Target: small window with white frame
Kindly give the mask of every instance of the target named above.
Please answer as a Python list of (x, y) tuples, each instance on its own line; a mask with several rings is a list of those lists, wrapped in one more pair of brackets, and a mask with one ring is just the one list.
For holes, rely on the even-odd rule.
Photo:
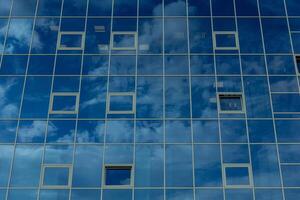
[(50, 103), (50, 108), (49, 113), (52, 114), (76, 114), (78, 113), (79, 101), (79, 93), (75, 92), (76, 93), (70, 92), (56, 92), (51, 94)]
[(44, 188), (58, 188), (56, 189), (63, 188), (69, 188), (71, 187), (72, 177), (72, 167), (71, 165), (61, 164), (62, 165), (56, 164), (46, 164), (42, 166), (41, 186)]
[(59, 32), (58, 39), (57, 49), (60, 50), (83, 50), (84, 48), (85, 37), (85, 33), (83, 32)]
[(103, 175), (103, 186), (107, 188), (125, 188), (132, 187), (133, 185), (133, 169), (132, 165), (106, 165), (104, 166)]
[(137, 33), (135, 32), (112, 32), (111, 41), (111, 49), (114, 50), (136, 50), (137, 48)]
[(222, 113), (243, 113), (245, 112), (243, 96), (241, 93), (221, 93), (219, 94), (218, 95), (218, 104), (219, 112)]
[(214, 49), (217, 50), (237, 50), (239, 46), (238, 37), (237, 32), (233, 31), (216, 31), (213, 33)]
[(135, 109), (136, 99), (135, 93), (131, 92), (111, 92), (108, 94), (107, 107), (107, 113), (110, 114), (133, 114), (135, 113)]
[(300, 74), (300, 55), (296, 55), (295, 57), (297, 70), (297, 73)]
[(253, 185), (253, 177), (251, 165), (247, 163), (229, 163), (227, 164), (223, 164), (223, 177), (224, 183), (226, 188), (245, 188), (252, 187)]

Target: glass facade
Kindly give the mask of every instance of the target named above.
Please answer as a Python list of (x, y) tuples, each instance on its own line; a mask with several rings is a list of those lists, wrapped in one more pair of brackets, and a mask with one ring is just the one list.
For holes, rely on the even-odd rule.
[(0, 200), (241, 200), (296, 200), (300, 198), (300, 0), (0, 0)]

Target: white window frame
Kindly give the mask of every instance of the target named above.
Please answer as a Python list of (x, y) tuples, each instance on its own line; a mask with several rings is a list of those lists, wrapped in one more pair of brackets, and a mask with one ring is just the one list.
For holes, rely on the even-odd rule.
[[(57, 50), (83, 50), (85, 45), (85, 32), (77, 32), (69, 31), (65, 31), (63, 32), (59, 32), (58, 36), (57, 45)], [(79, 47), (66, 47), (61, 45), (61, 43), (62, 35), (81, 35), (81, 46)]]
[[(106, 109), (108, 114), (135, 114), (136, 110), (136, 94), (133, 92), (110, 92), (108, 93), (107, 102), (107, 109)], [(111, 111), (110, 109), (111, 101), (111, 97), (114, 96), (131, 96), (132, 98), (132, 110), (124, 111)]]
[[(245, 102), (244, 98), (243, 93), (237, 92), (230, 93), (226, 92), (224, 93), (218, 93), (217, 95), (217, 99), (218, 109), (219, 113), (224, 114), (241, 114), (245, 113), (246, 108), (245, 107)], [(240, 97), (241, 103), (241, 108), (243, 109), (235, 111), (229, 110), (222, 110), (221, 107), (221, 98), (223, 97), (229, 97), (227, 98), (234, 97)]]
[[(239, 42), (238, 35), (236, 31), (214, 31), (213, 34), (213, 45), (215, 50), (238, 50), (239, 48)], [(235, 42), (236, 46), (234, 47), (218, 47), (217, 44), (217, 35), (234, 35), (235, 39)]]
[[(52, 114), (77, 114), (79, 109), (79, 93), (77, 92), (53, 92), (52, 94), (51, 92), (50, 100), (50, 104), (49, 113)], [(54, 97), (56, 96), (72, 96), (76, 97), (75, 108), (75, 110), (68, 111), (58, 110), (53, 110)]]
[[(253, 187), (253, 174), (251, 165), (248, 163), (232, 163), (224, 164), (223, 162), (222, 169), (223, 183), (225, 188), (249, 188)], [(248, 169), (248, 173), (249, 183), (248, 185), (228, 185), (227, 183), (226, 168), (246, 168)]]
[[(111, 33), (111, 50), (136, 50), (138, 45), (137, 32), (133, 32), (121, 31), (116, 31)], [(134, 37), (134, 46), (132, 47), (115, 47), (114, 44), (114, 39), (115, 35), (133, 35)]]
[[(41, 174), (40, 187), (46, 189), (66, 189), (71, 188), (72, 182), (73, 168), (71, 164), (43, 164), (42, 166), (42, 170)], [(46, 168), (67, 168), (69, 169), (68, 180), (68, 185), (44, 185), (45, 171)]]
[[(132, 188), (134, 185), (134, 166), (131, 164), (105, 164), (103, 165), (102, 176), (102, 187), (106, 189), (125, 189)], [(131, 170), (130, 175), (130, 184), (128, 185), (106, 185), (106, 170), (107, 168), (118, 169), (129, 169)]]

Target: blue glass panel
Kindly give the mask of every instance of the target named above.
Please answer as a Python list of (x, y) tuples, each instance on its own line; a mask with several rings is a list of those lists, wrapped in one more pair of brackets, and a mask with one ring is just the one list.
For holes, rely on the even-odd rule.
[(283, 55), (268, 55), (267, 58), (267, 62), (268, 70), (269, 74), (295, 74), (295, 65), (293, 56)]
[(147, 56), (141, 55), (142, 56), (138, 56), (138, 58), (137, 71), (138, 75), (162, 75), (163, 73), (163, 60), (162, 56), (157, 56), (151, 55)]
[(234, 16), (234, 5), (233, 0), (212, 0), (212, 12), (213, 16)]
[(270, 85), (271, 92), (299, 92), (298, 85), (297, 77), (293, 76), (271, 76), (273, 77), (269, 77)]
[(134, 125), (133, 121), (123, 120), (125, 121), (117, 120), (110, 120), (106, 122), (106, 143), (132, 143), (133, 141), (134, 129)]
[(191, 82), (192, 88), (192, 98), (193, 112), (192, 110), (193, 117), (202, 118), (216, 117), (217, 115), (217, 109), (216, 96), (215, 91), (216, 93), (215, 84), (215, 78), (213, 77), (192, 77), (192, 84)]
[(275, 142), (275, 138), (273, 121), (269, 120), (248, 120), (248, 124), (249, 138), (250, 142), (255, 143), (266, 143)]
[(45, 146), (44, 161), (45, 164), (72, 164), (73, 154), (73, 145), (64, 145), (58, 144), (60, 145), (47, 145)]
[[(115, 56), (111, 56), (110, 69), (110, 71), (109, 71), (111, 75), (133, 75), (135, 74), (136, 64), (136, 56), (123, 56), (121, 55), (117, 56), (113, 55)], [(116, 39), (116, 36), (115, 37)]]
[(139, 15), (142, 16), (161, 16), (162, 14), (162, 0), (139, 0)]
[(291, 145), (286, 144), (282, 144), (280, 145), (279, 146), (279, 151), (280, 159), (281, 163), (300, 163), (300, 145), (298, 144), (289, 144)]
[(131, 92), (135, 91), (135, 77), (131, 76), (112, 76), (114, 77), (110, 77), (109, 88), (109, 92)]
[[(6, 31), (8, 27), (8, 20), (6, 19), (0, 19), (0, 28), (2, 31), (0, 33), (0, 52), (2, 55), (4, 48), (4, 43), (6, 35)], [(1, 3), (3, 2), (0, 2), (0, 5), (2, 5)], [(0, 16), (1, 14), (1, 10), (0, 11)], [(2, 8), (1, 6), (0, 10), (1, 8)]]
[(161, 77), (139, 77), (137, 81), (137, 99), (136, 106), (137, 112), (136, 114), (138, 118), (147, 118), (145, 117), (157, 118), (162, 117), (163, 105), (163, 90), (162, 85), (163, 81)]
[(67, 186), (69, 183), (69, 170), (71, 170), (67, 167), (45, 167), (44, 172), (44, 176), (43, 185), (46, 186)]
[(288, 200), (294, 200), (296, 198), (300, 198), (300, 190), (298, 189), (285, 189), (284, 191), (285, 195), (285, 199)]
[(86, 15), (87, 1), (88, 0), (66, 0), (62, 1), (64, 2), (62, 15), (65, 16), (84, 16)]
[(9, 121), (5, 120), (7, 121), (0, 121), (0, 142), (3, 143), (14, 143), (15, 141), (17, 125), (17, 121)]
[(298, 94), (272, 94), (272, 99), (274, 110), (274, 112), (300, 112), (300, 95)]
[(63, 55), (58, 55), (60, 56), (57, 56), (55, 72), (56, 75), (78, 75), (80, 74), (81, 64), (81, 56), (67, 55), (61, 56)]
[(76, 147), (73, 174), (73, 184), (72, 182), (73, 187), (99, 187), (101, 186), (102, 168), (102, 162), (103, 148), (102, 146), (94, 145), (77, 145)]
[(100, 121), (92, 120), (94, 121), (88, 120), (79, 120), (77, 126), (76, 141), (79, 143), (102, 143), (104, 139), (105, 123), (104, 121)]
[(0, 189), (0, 197), (1, 199), (5, 199), (6, 198), (6, 194), (7, 190), (5, 189)]
[(19, 114), (19, 108), (21, 99), (23, 83), (23, 78), (21, 77), (8, 77), (2, 76), (0, 79), (1, 98), (0, 103), (1, 110), (0, 111), (0, 118), (16, 118)]
[(210, 2), (209, 2), (205, 0), (188, 0), (188, 4), (189, 14), (191, 16), (210, 16)]
[(189, 81), (187, 77), (166, 77), (165, 80), (165, 90), (166, 94), (165, 99), (165, 108), (166, 116), (169, 117), (176, 118), (185, 117), (189, 117), (190, 115), (190, 102), (189, 85)]
[(61, 24), (60, 31), (63, 32), (70, 32), (68, 31), (75, 32), (80, 32), (85, 30), (85, 18), (62, 18), (61, 20)]
[(163, 122), (161, 121), (148, 120), (142, 121), (143, 120), (139, 121), (136, 121), (136, 134), (135, 139), (137, 143), (158, 143), (163, 142)]
[(105, 172), (105, 183), (107, 186), (112, 185), (110, 186), (123, 185), (130, 185), (131, 181), (131, 167), (125, 168), (124, 168), (106, 167)]
[(189, 71), (189, 67), (188, 58), (187, 56), (181, 56), (167, 55), (164, 60), (165, 62), (165, 74), (168, 75), (188, 75)]
[[(242, 88), (241, 77), (239, 76), (218, 76), (217, 79), (218, 82), (221, 86), (218, 87), (218, 92), (225, 92), (231, 93), (238, 92), (242, 92)], [(220, 95), (221, 97), (223, 96), (221, 95)]]
[(60, 190), (62, 189), (56, 190), (52, 190), (46, 189), (48, 190), (41, 190), (40, 193), (40, 198), (38, 199), (43, 200), (68, 200), (69, 198), (69, 190)]
[(53, 87), (52, 92), (78, 92), (79, 90), (79, 85), (80, 81), (78, 76), (55, 76), (54, 79)]
[(196, 192), (196, 200), (208, 199), (213, 200), (223, 200), (223, 193), (222, 189), (197, 189)]
[(210, 75), (214, 74), (215, 70), (214, 69), (214, 61), (213, 56), (193, 55), (194, 56), (190, 56), (190, 66), (191, 74), (193, 75), (206, 74), (210, 74)]
[(217, 34), (215, 35), (215, 39), (216, 47), (219, 48), (235, 48), (237, 47), (236, 38), (234, 33), (226, 33), (222, 34)]
[(42, 146), (38, 145), (17, 145), (16, 147), (13, 168), (11, 180), (11, 186), (26, 187), (36, 187), (39, 185), (40, 177), (40, 169), (42, 154)]
[(235, 199), (252, 200), (253, 198), (253, 193), (252, 189), (229, 189), (225, 190), (225, 199)]
[(264, 38), (266, 53), (291, 53), (291, 47), (288, 29), (287, 22), (285, 19), (275, 19), (265, 18), (267, 19), (262, 19)]
[(299, 16), (299, 12), (300, 6), (298, 1), (296, 0), (285, 0), (287, 8), (288, 15), (293, 16)]
[(211, 53), (213, 48), (212, 41), (212, 40), (211, 19), (193, 19), (193, 18), (189, 20), (189, 31), (190, 47), (191, 53)]
[(237, 16), (258, 16), (258, 11), (257, 0), (236, 0), (235, 3), (236, 8), (236, 12)]
[(251, 145), (252, 165), (254, 181), (254, 185), (257, 186), (267, 187), (274, 186), (280, 186), (281, 184), (279, 172), (279, 167), (277, 155), (276, 146), (274, 145)]
[[(13, 152), (14, 150), (12, 145), (0, 145), (0, 150), (1, 154), (0, 159), (1, 164), (0, 167), (0, 187), (6, 187), (8, 183), (9, 178), (10, 168), (13, 156)], [(1, 198), (1, 194), (0, 196)]]
[(109, 63), (108, 56), (94, 56), (86, 55), (85, 57), (84, 55), (83, 68), (83, 72), (82, 70), (83, 75), (107, 75)]
[(90, 200), (99, 200), (101, 197), (101, 190), (93, 189), (73, 189), (72, 192), (71, 196), (71, 200), (83, 200), (81, 199)]
[(34, 16), (36, 7), (37, 0), (29, 0), (25, 2), (26, 1), (20, 0), (14, 0), (13, 4), (12, 11), (11, 10), (13, 16)]
[(300, 124), (298, 120), (276, 120), (276, 130), (277, 132), (278, 142), (282, 143), (285, 142), (292, 142), (290, 143), (296, 142), (300, 142), (300, 136), (296, 130), (299, 130), (300, 126)]
[(281, 189), (256, 189), (255, 192), (255, 199), (258, 200), (283, 200), (282, 191)]
[(164, 169), (163, 171), (164, 165), (164, 153), (163, 146), (161, 145), (138, 145), (136, 146), (135, 169), (135, 185), (138, 187), (159, 187), (163, 186), (164, 182), (163, 177)]
[(136, 16), (137, 14), (137, 0), (126, 1), (120, 0), (114, 0), (114, 7), (113, 12), (114, 10), (114, 16)]
[(194, 120), (193, 123), (193, 132), (194, 142), (208, 143), (219, 142), (219, 134), (218, 121), (214, 120), (208, 120), (198, 121)]
[[(19, 18), (15, 19), (12, 19), (10, 22), (5, 48), (5, 53), (9, 54), (16, 53), (20, 54), (24, 54), (28, 53), (32, 35), (32, 33), (33, 19), (26, 19)], [(22, 31), (19, 30), (22, 29)]]
[(75, 124), (76, 122), (72, 120), (52, 120), (48, 122), (47, 135), (47, 139), (46, 139), (48, 143), (66, 143), (71, 142), (74, 140), (75, 128)]
[(88, 13), (89, 16), (111, 16), (112, 8), (112, 1), (110, 0), (101, 0), (101, 2), (97, 0), (89, 0), (89, 4)]
[(234, 55), (235, 56), (229, 55), (231, 56), (225, 55), (217, 55), (216, 58), (216, 69), (218, 74), (240, 74), (240, 64), (239, 57)]
[(257, 19), (239, 19), (238, 22), (239, 37), (239, 41), (240, 49), (241, 53), (262, 53), (263, 49), (260, 26), (260, 21)]
[(165, 155), (166, 153), (166, 186), (169, 187), (171, 186), (176, 187), (191, 187), (192, 185), (193, 180), (192, 175), (192, 151), (191, 145), (167, 145)]
[(300, 52), (300, 36), (299, 32), (295, 33), (292, 33), (292, 39), (294, 51), (294, 53), (299, 54)]
[(250, 185), (250, 183), (249, 172), (248, 167), (227, 167), (225, 168), (226, 180), (226, 185), (231, 186), (246, 185)]
[(3, 56), (1, 68), (0, 70), (0, 74), (7, 75), (24, 75), (26, 70), (28, 57), (26, 56), (8, 55), (4, 56)]
[(150, 189), (152, 190), (146, 189), (148, 190), (142, 189), (137, 189), (136, 191), (135, 189), (135, 194), (134, 196), (135, 200), (164, 200), (164, 194), (163, 190), (155, 189)]
[(219, 18), (215, 18), (217, 17), (213, 18), (213, 30), (216, 31), (229, 31), (231, 32), (236, 31), (236, 22), (234, 18), (233, 17)]
[(166, 192), (166, 200), (173, 200), (178, 198), (181, 199), (193, 199), (193, 190), (183, 189), (168, 189)]
[(132, 164), (133, 160), (133, 145), (121, 144), (122, 145), (118, 144), (114, 145), (113, 144), (109, 145), (106, 145), (105, 148), (105, 164), (121, 164), (119, 163), (126, 164)]
[(76, 112), (76, 101), (77, 97), (75, 95), (73, 96), (60, 96), (57, 95), (53, 96), (53, 101), (52, 110), (55, 111), (67, 111), (65, 112), (72, 111)]
[(52, 1), (46, 0), (39, 0), (39, 2), (37, 14), (39, 16), (60, 16), (62, 3), (62, 0), (50, 0)]
[(167, 120), (165, 123), (165, 142), (170, 143), (190, 143), (191, 141), (191, 126), (190, 121), (182, 120), (178, 121), (172, 120)]
[(113, 39), (113, 47), (116, 48), (126, 48), (124, 49), (129, 48), (127, 49), (135, 48), (135, 41), (136, 36), (133, 34), (114, 34)]
[(9, 14), (12, 2), (12, 0), (0, 0), (0, 16), (8, 16)]
[(247, 75), (258, 74), (266, 74), (266, 69), (265, 60), (264, 56), (248, 55), (242, 55), (241, 58), (241, 62), (242, 66), (243, 74)]
[(114, 112), (132, 112), (134, 109), (134, 102), (133, 98), (135, 98), (131, 95), (111, 95), (109, 101), (110, 99), (109, 106), (109, 111)]
[(185, 16), (186, 14), (186, 1), (182, 0), (164, 0), (164, 12), (165, 16)]
[(11, 189), (10, 191), (9, 189), (8, 198), (10, 200), (20, 200), (18, 199), (27, 200), (36, 200), (37, 198), (37, 192), (38, 194), (37, 190), (27, 189)]
[(105, 116), (106, 108), (106, 100), (105, 102), (106, 94), (106, 78), (102, 77), (83, 77), (82, 80), (80, 96), (79, 117), (82, 118), (100, 118)]
[(283, 186), (286, 187), (299, 187), (300, 185), (300, 165), (283, 165), (281, 166), (283, 181)]
[(114, 18), (113, 21), (113, 25), (112, 29), (113, 31), (122, 32), (133, 32), (137, 31), (137, 18)]
[(226, 163), (249, 163), (250, 161), (249, 156), (249, 152), (248, 145), (238, 144), (223, 144), (222, 146), (223, 162)]
[(221, 120), (220, 122), (220, 126), (222, 142), (229, 143), (242, 143), (247, 142), (247, 137), (246, 124), (244, 120)]
[(132, 190), (123, 190), (117, 189), (119, 190), (114, 189), (112, 190), (104, 190), (103, 193), (103, 200), (119, 200), (121, 196), (122, 198), (122, 200), (132, 200)]
[(285, 16), (284, 1), (285, 0), (264, 0), (259, 2), (260, 4), (260, 12), (262, 16)]
[(221, 160), (220, 151), (220, 146), (218, 145), (195, 145), (194, 148), (195, 154), (194, 152), (195, 168), (195, 183), (197, 187), (220, 187), (222, 184)]
[(241, 111), (243, 110), (242, 106), (242, 97), (240, 96), (221, 96), (220, 94), (219, 100), (220, 106), (220, 110), (223, 111)]
[(36, 121), (26, 120), (27, 121), (23, 120), (25, 121), (20, 121), (19, 124), (18, 133), (17, 142), (22, 143), (43, 143), (45, 138), (46, 126), (46, 121), (34, 120)]
[(54, 62), (55, 56), (47, 55), (31, 55), (28, 67), (28, 72), (27, 70), (28, 75), (51, 75), (53, 74)]

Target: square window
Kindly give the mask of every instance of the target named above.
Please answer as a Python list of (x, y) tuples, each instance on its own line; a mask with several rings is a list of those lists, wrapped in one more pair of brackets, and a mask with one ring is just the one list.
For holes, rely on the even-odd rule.
[(107, 187), (127, 187), (132, 185), (132, 166), (128, 165), (128, 166), (119, 165), (115, 165), (113, 166), (105, 166), (104, 175), (104, 185)]
[(250, 170), (250, 164), (224, 164), (223, 168), (223, 172), (225, 183), (225, 187), (229, 188), (232, 187), (242, 188), (243, 187), (251, 187), (253, 184), (252, 178), (252, 174)]
[(79, 94), (77, 93), (52, 93), (51, 98), (50, 114), (75, 114), (78, 112), (79, 98)]
[(240, 94), (219, 94), (219, 111), (223, 113), (239, 113), (244, 112), (244, 108), (242, 95)]
[(300, 73), (300, 55), (297, 55), (296, 57), (296, 61), (297, 71), (299, 75)]
[(136, 50), (137, 46), (137, 36), (136, 32), (114, 32), (113, 31), (111, 39), (112, 37), (111, 46), (112, 50)]
[(58, 38), (58, 50), (83, 50), (84, 46), (85, 36), (84, 32), (60, 32)]
[(237, 33), (235, 32), (214, 32), (214, 48), (217, 50), (236, 50), (238, 47), (238, 42)]
[(129, 93), (126, 92), (122, 93), (109, 93), (108, 100), (108, 106), (107, 106), (109, 115), (110, 114), (134, 114), (135, 110), (135, 102), (136, 102), (134, 93)]
[(55, 187), (55, 188), (59, 187), (64, 188), (70, 187), (71, 183), (71, 165), (47, 165), (43, 166), (42, 186), (45, 187), (51, 188)]

